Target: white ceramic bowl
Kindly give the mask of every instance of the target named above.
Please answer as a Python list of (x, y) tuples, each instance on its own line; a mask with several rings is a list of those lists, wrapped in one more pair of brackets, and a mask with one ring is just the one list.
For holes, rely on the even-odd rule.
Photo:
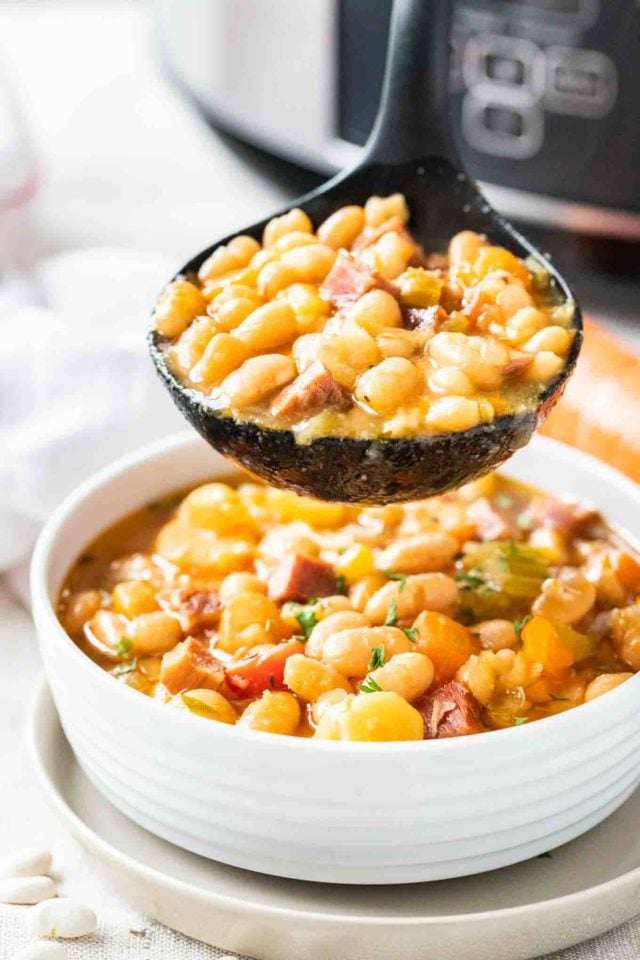
[[(98, 789), (124, 813), (152, 832), (191, 851), (238, 867), (295, 879), (368, 884), (424, 881), (476, 873), (524, 860), (570, 840), (605, 818), (629, 796), (640, 779), (640, 675), (591, 703), (530, 725), (454, 740), (376, 744), (319, 742), (244, 731), (171, 710), (110, 678), (74, 645), (56, 620), (53, 604), (67, 569), (92, 538), (123, 515), (166, 493), (234, 471), (193, 434), (180, 434), (120, 460), (85, 484), (58, 509), (40, 536), (31, 568), (33, 609), (46, 669), (65, 732), (83, 768)], [(510, 461), (506, 472), (555, 493), (592, 500), (615, 522), (640, 536), (640, 488), (600, 463), (548, 439), (537, 438)]]

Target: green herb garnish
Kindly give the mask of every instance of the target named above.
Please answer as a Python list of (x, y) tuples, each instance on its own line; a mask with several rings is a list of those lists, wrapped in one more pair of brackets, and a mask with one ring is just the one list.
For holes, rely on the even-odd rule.
[(117, 677), (122, 676), (134, 671), (138, 668), (138, 662), (137, 657), (127, 663), (121, 664), (117, 666), (111, 670), (111, 675)]
[(382, 689), (378, 683), (370, 676), (365, 679), (365, 680), (360, 686), (360, 691), (364, 693), (382, 692)]
[(308, 640), (314, 628), (318, 622), (315, 612), (312, 608), (304, 608), (295, 616), (303, 632), (306, 641)]
[(462, 572), (456, 573), (454, 578), (458, 583), (461, 590), (472, 590), (484, 588), (487, 588), (487, 584), (483, 577), (473, 574)]
[(313, 605), (316, 601), (310, 601), (305, 605), (289, 601), (283, 605), (283, 612), (292, 614), (297, 621), (302, 631), (302, 635), (300, 638), (303, 642), (309, 639), (312, 631), (318, 622)]
[(336, 576), (335, 587), (336, 593), (340, 595), (345, 595), (347, 591), (347, 585), (346, 578), (343, 574)]
[(514, 724), (515, 726), (519, 726), (524, 724), (528, 721), (528, 717), (519, 716), (514, 718)]
[(384, 572), (388, 579), (398, 581), (398, 594), (402, 593), (406, 586), (407, 582), (407, 575), (403, 574), (399, 574), (390, 569), (384, 570)]
[(569, 702), (571, 698), (567, 697), (559, 697), (552, 694), (550, 694), (551, 701), (552, 700), (558, 702)]
[(398, 622), (397, 601), (394, 597), (391, 603), (384, 624), (386, 626), (396, 626)]
[(412, 643), (417, 643), (418, 639), (418, 633), (416, 629), (407, 627), (401, 627), (403, 632)]
[(381, 644), (373, 649), (371, 655), (368, 667), (369, 670), (374, 670), (381, 667), (386, 663), (384, 645)]
[(117, 654), (122, 657), (128, 659), (130, 658), (132, 650), (132, 641), (125, 636), (122, 636), (115, 649)]
[(531, 619), (531, 614), (526, 614), (526, 615), (513, 621), (513, 624), (517, 639), (518, 642), (521, 646), (523, 642), (522, 634), (522, 630)]

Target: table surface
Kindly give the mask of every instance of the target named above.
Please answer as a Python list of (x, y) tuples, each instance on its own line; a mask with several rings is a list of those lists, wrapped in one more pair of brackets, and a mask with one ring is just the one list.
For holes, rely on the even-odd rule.
[[(178, 265), (188, 254), (243, 223), (258, 219), (303, 189), (305, 176), (265, 159), (211, 131), (166, 82), (155, 60), (143, 9), (124, 0), (88, 2), (84, 0), (38, 0), (28, 3), (6, 0), (0, 6), (0, 57), (8, 63), (7, 73), (14, 79), (34, 134), (43, 183), (34, 207), (35, 243), (39, 255), (74, 247), (122, 245), (169, 255)], [(136, 915), (97, 877), (85, 855), (60, 828), (41, 797), (30, 768), (23, 729), (26, 710), (41, 671), (30, 617), (5, 583), (0, 585), (0, 639), (4, 666), (0, 674), (0, 749), (3, 759), (2, 798), (0, 802), (0, 854), (34, 842), (52, 847), (63, 894), (78, 896), (98, 906), (102, 932), (87, 945), (70, 947), (71, 960), (94, 960), (162, 956), (198, 960), (219, 957), (219, 951), (193, 943)], [(8, 956), (26, 941), (22, 929), (26, 908), (0, 906), (0, 957)], [(625, 945), (637, 951), (638, 934), (635, 928), (599, 946), (593, 956), (622, 957)], [(619, 328), (630, 341), (638, 336), (627, 323)]]

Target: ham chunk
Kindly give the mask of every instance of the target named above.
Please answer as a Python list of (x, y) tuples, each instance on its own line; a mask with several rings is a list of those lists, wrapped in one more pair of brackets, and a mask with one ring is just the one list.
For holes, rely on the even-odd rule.
[(422, 715), (425, 723), (425, 739), (437, 739), (476, 734), (484, 731), (485, 727), (482, 722), (480, 705), (473, 695), (458, 681), (450, 681), (424, 697), (414, 705)]
[(210, 628), (216, 625), (219, 619), (222, 606), (217, 590), (201, 590), (185, 588), (172, 588), (159, 593), (157, 599), (161, 608), (177, 617), (184, 632), (189, 633), (199, 630)]
[(163, 656), (159, 679), (172, 694), (177, 694), (183, 691), (204, 688), (217, 691), (225, 679), (225, 671), (223, 665), (210, 651), (207, 645), (190, 636)]
[(478, 536), (484, 541), (515, 539), (519, 537), (521, 533), (518, 527), (515, 512), (505, 508), (501, 508), (486, 498), (481, 498), (473, 502), (468, 509), (468, 516), (476, 527)]
[(338, 384), (323, 364), (318, 361), (310, 366), (276, 396), (271, 407), (272, 416), (297, 419), (311, 416), (327, 407), (349, 408), (351, 402), (348, 392)]
[(440, 305), (436, 305), (425, 308), (418, 308), (412, 307), (406, 308), (403, 312), (403, 317), (404, 325), (407, 329), (414, 330), (418, 329), (425, 330), (437, 331), (448, 316), (444, 309)]
[(328, 300), (335, 306), (339, 308), (353, 303), (370, 290), (377, 287), (384, 289), (395, 294), (396, 289), (374, 269), (368, 266), (344, 251), (340, 251), (329, 273), (320, 288), (320, 293), (323, 298)]
[(332, 567), (324, 561), (298, 553), (285, 558), (280, 564), (269, 580), (269, 597), (277, 603), (283, 603), (288, 601), (305, 602), (313, 598), (331, 596), (337, 593), (337, 579)]
[(413, 265), (423, 265), (425, 258), (424, 252), (405, 227), (400, 217), (392, 217), (375, 227), (367, 226), (352, 244), (351, 251), (357, 254), (374, 244), (387, 233), (397, 233), (403, 240), (407, 241), (414, 247), (415, 253), (412, 259)]
[(532, 355), (524, 354), (512, 354), (509, 362), (503, 372), (505, 378), (511, 378), (516, 377), (523, 373), (531, 363), (533, 359)]
[(564, 533), (572, 534), (598, 518), (597, 511), (581, 504), (561, 501), (542, 497), (537, 497), (532, 500), (527, 510), (527, 514), (534, 526), (550, 526)]

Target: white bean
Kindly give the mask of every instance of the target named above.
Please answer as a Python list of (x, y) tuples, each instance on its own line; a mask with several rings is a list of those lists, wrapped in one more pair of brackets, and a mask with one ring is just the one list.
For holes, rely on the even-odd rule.
[(52, 860), (52, 855), (48, 850), (37, 847), (27, 847), (0, 861), (0, 878), (9, 878), (39, 876), (45, 876), (49, 874)]
[(31, 913), (28, 919), (29, 930), (34, 936), (53, 939), (73, 939), (88, 935), (94, 932), (97, 927), (97, 919), (95, 913), (86, 905), (70, 898), (61, 898), (38, 905)]
[(56, 897), (56, 883), (48, 877), (42, 876), (20, 877), (8, 878), (0, 881), (0, 902), (15, 904), (32, 905)]
[(28, 945), (13, 956), (12, 960), (68, 960), (68, 952), (66, 947), (62, 944), (50, 942), (37, 942)]

